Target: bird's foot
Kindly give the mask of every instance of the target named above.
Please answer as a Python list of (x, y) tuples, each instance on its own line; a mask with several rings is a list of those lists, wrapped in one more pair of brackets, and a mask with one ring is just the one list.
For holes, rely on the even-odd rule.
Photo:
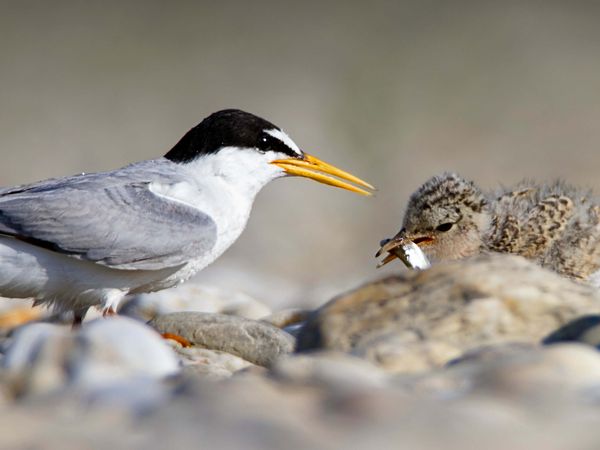
[(121, 300), (124, 298), (125, 294), (123, 291), (116, 289), (108, 289), (103, 292), (104, 297), (101, 303), (98, 307), (101, 311), (104, 318), (111, 316), (117, 315), (117, 311)]
[(81, 327), (83, 319), (84, 319), (85, 313), (77, 313), (75, 312), (73, 317), (72, 326), (72, 330), (75, 331), (79, 329)]
[(179, 343), (182, 347), (191, 347), (192, 345), (190, 341), (183, 337), (175, 334), (169, 333), (161, 333), (161, 336), (165, 339), (169, 339)]
[(108, 307), (103, 308), (102, 313), (103, 317), (107, 317), (117, 315), (117, 312), (113, 308), (112, 306), (108, 306)]

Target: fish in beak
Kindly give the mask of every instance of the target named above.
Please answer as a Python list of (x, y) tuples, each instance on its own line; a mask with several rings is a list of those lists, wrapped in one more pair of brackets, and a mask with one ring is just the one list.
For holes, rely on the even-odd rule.
[[(348, 190), (363, 195), (369, 196), (373, 193), (359, 187), (361, 186), (370, 190), (376, 189), (370, 184), (353, 175), (322, 161), (315, 157), (305, 153), (302, 159), (291, 158), (272, 161), (271, 163), (283, 169), (289, 175), (299, 176), (312, 179), (318, 182)], [(350, 183), (358, 185), (356, 186)]]
[(385, 252), (389, 253), (384, 258), (377, 266), (378, 269), (397, 258), (401, 260), (407, 267), (417, 269), (424, 269), (429, 267), (430, 263), (427, 257), (420, 248), (434, 243), (434, 238), (429, 236), (421, 236), (413, 238), (408, 238), (404, 229), (391, 239), (385, 239), (380, 242), (380, 247), (375, 256), (377, 258)]

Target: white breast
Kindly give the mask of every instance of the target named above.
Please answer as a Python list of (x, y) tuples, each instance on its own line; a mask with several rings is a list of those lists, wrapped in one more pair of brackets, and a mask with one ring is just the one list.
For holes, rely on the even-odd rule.
[(246, 226), (254, 200), (259, 191), (270, 181), (285, 175), (282, 169), (270, 163), (271, 156), (252, 150), (229, 147), (220, 150), (217, 154), (205, 156), (182, 167), (185, 182), (166, 185), (150, 185), (153, 192), (176, 201), (183, 202), (209, 215), (217, 227), (217, 241), (211, 250), (189, 262), (176, 276), (180, 277), (180, 281), (185, 280), (211, 263), (236, 241)]
[(240, 192), (237, 188), (219, 177), (213, 177), (209, 179), (204, 177), (200, 186), (189, 182), (185, 182), (169, 185), (152, 184), (150, 187), (153, 192), (172, 201), (179, 201), (195, 208), (210, 216), (216, 225), (217, 235), (215, 245), (208, 251), (191, 260), (177, 272), (170, 277), (153, 285), (150, 289), (155, 290), (166, 288), (184, 281), (213, 262), (237, 240), (245, 228), (248, 220), (255, 195)]

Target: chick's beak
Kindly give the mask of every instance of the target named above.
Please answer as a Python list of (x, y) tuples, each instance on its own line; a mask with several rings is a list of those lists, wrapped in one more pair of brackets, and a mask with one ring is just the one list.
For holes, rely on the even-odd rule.
[(337, 187), (368, 196), (373, 193), (349, 183), (350, 182), (371, 190), (375, 189), (372, 185), (351, 174), (322, 161), (315, 157), (307, 154), (301, 159), (291, 158), (272, 161), (271, 163), (283, 169), (287, 174), (292, 175), (306, 177), (325, 184)]
[(377, 269), (399, 257), (397, 254), (398, 249), (404, 245), (406, 241), (410, 241), (422, 248), (433, 243), (435, 239), (433, 236), (422, 235), (420, 236), (413, 236), (405, 232), (405, 229), (401, 229), (392, 239), (385, 239), (380, 242), (380, 248), (375, 255), (376, 258), (381, 256), (384, 252), (388, 252), (388, 255), (378, 264)]
[(387, 238), (382, 240), (380, 243), (380, 249), (376, 252), (375, 257), (377, 258), (381, 256), (385, 252), (391, 253), (385, 258), (392, 256), (389, 260), (384, 263), (386, 263), (392, 260), (396, 257), (393, 253), (396, 249), (402, 245), (402, 239), (397, 236), (391, 239)]

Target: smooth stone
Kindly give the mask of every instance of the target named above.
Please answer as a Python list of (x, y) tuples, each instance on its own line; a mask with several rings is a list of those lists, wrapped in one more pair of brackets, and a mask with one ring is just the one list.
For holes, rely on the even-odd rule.
[[(499, 449), (595, 449), (600, 435), (595, 425), (600, 417), (597, 400), (587, 394), (586, 381), (573, 390), (561, 388), (566, 381), (560, 379), (560, 366), (567, 365), (564, 377), (568, 383), (575, 371), (588, 371), (597, 381), (596, 352), (585, 346), (584, 354), (568, 351), (560, 357), (550, 356), (544, 370), (555, 371), (556, 380), (545, 387), (539, 376), (519, 377), (511, 382), (510, 375), (535, 366), (546, 357), (548, 348), (542, 347), (523, 352), (499, 351), (506, 354), (495, 361), (487, 356), (431, 372), (426, 375), (387, 375), (362, 359), (357, 363), (369, 366), (364, 377), (367, 382), (346, 385), (335, 378), (346, 364), (335, 360), (339, 357), (351, 363), (348, 373), (362, 379), (362, 368), (355, 372), (354, 357), (329, 353), (293, 355), (289, 361), (300, 366), (290, 371), (291, 377), (245, 373), (217, 382), (196, 376), (184, 376), (169, 380), (165, 393), (156, 384), (133, 380), (93, 390), (94, 395), (74, 398), (73, 392), (61, 392), (52, 396), (38, 397), (0, 408), (0, 429), (5, 430), (2, 447), (14, 449), (43, 448), (87, 448), (92, 441), (97, 449), (134, 449), (195, 448), (201, 443), (201, 448), (288, 449), (396, 449), (401, 442), (403, 448), (452, 450), (470, 448)], [(450, 396), (446, 387), (437, 382), (437, 391), (423, 388), (434, 376), (459, 381), (466, 386), (462, 395)], [(320, 356), (332, 377), (316, 378), (307, 370), (308, 378), (302, 378), (302, 358), (313, 358), (306, 366), (320, 366)], [(392, 383), (397, 379), (416, 381), (411, 392)], [(374, 370), (383, 376), (385, 385), (371, 384), (370, 373)], [(133, 414), (123, 414), (131, 409), (121, 399), (136, 398)], [(135, 392), (128, 396), (128, 386)]]
[(505, 383), (510, 384), (510, 387), (520, 392), (529, 392), (533, 389), (545, 388), (553, 391), (560, 390), (577, 390), (583, 395), (587, 389), (600, 389), (600, 353), (589, 346), (575, 343), (566, 343), (545, 347), (539, 351), (539, 358), (534, 358), (526, 364), (504, 366), (500, 369)]
[(289, 334), (269, 324), (259, 321), (247, 319), (235, 316), (194, 312), (179, 312), (159, 316), (148, 323), (162, 334), (169, 333), (180, 336), (187, 340), (192, 344), (200, 347), (230, 353), (254, 364), (267, 367), (271, 366), (280, 357), (293, 351), (295, 344), (295, 339)]
[(43, 393), (69, 388), (90, 392), (98, 388), (134, 379), (161, 379), (180, 373), (180, 368), (178, 358), (161, 337), (151, 328), (133, 319), (118, 317), (102, 319), (84, 325), (82, 329), (73, 332), (67, 327), (44, 323), (35, 323), (26, 325), (16, 330), (2, 362), (2, 371), (10, 381), (15, 395)]
[(275, 363), (271, 369), (270, 375), (276, 379), (287, 383), (304, 384), (332, 388), (337, 390), (342, 389), (349, 389), (381, 387), (386, 385), (388, 375), (376, 366), (363, 359), (351, 356), (343, 353), (327, 352), (316, 352), (310, 354), (292, 355), (281, 359)]
[(3, 369), (20, 371), (21, 370), (32, 364), (34, 356), (40, 351), (40, 347), (46, 342), (56, 337), (61, 338), (69, 338), (71, 334), (67, 328), (49, 323), (34, 323), (25, 325), (15, 330), (5, 351), (5, 355), (2, 362)]
[(140, 416), (154, 411), (169, 401), (172, 395), (172, 389), (165, 383), (158, 379), (143, 376), (141, 377), (132, 377), (107, 384), (103, 384), (92, 389), (88, 389), (84, 396), (85, 401), (90, 407), (107, 409), (111, 411), (125, 411), (136, 416)]
[(473, 351), (456, 360), (449, 367), (451, 374), (453, 369), (459, 373), (466, 370), (474, 386), (501, 395), (527, 396), (534, 399), (549, 398), (564, 395), (584, 395), (587, 391), (600, 389), (600, 353), (588, 346), (576, 343), (565, 343), (542, 347), (528, 347), (515, 344), (485, 347), (477, 351)]
[(575, 404), (582, 401), (597, 402), (600, 391), (600, 354), (588, 346), (577, 344), (559, 344), (547, 347), (531, 344), (509, 343), (489, 345), (474, 349), (455, 359), (443, 368), (418, 374), (400, 374), (393, 376), (393, 384), (410, 395), (415, 395), (447, 401), (471, 400), (481, 395), (509, 401), (520, 408), (526, 405), (534, 405), (543, 409), (549, 404), (560, 402)]
[(120, 310), (120, 314), (137, 318), (146, 321), (158, 316), (176, 312), (188, 311), (225, 314), (239, 316), (251, 319), (259, 319), (271, 314), (270, 308), (245, 293), (234, 291), (229, 291), (213, 287), (204, 286), (193, 283), (186, 283), (175, 288), (147, 294), (139, 294), (127, 302)]
[(460, 355), (461, 351), (459, 347), (440, 340), (413, 341), (407, 340), (402, 336), (392, 333), (372, 334), (367, 338), (361, 340), (351, 352), (351, 354), (368, 360), (374, 363), (379, 367), (391, 373), (427, 371), (434, 367), (441, 367), (448, 361)]
[(494, 345), (486, 345), (472, 349), (447, 363), (448, 366), (471, 363), (495, 363), (526, 354), (533, 352), (537, 352), (541, 350), (538, 345), (531, 343), (521, 343), (510, 342)]
[(201, 375), (213, 379), (223, 379), (231, 377), (233, 374), (250, 367), (256, 367), (252, 363), (232, 354), (219, 351), (202, 348), (196, 346), (188, 347), (183, 347), (178, 343), (168, 340), (179, 357), (183, 365), (182, 369), (185, 374), (190, 374)]
[(394, 372), (429, 370), (441, 366), (469, 350), (484, 345), (506, 342), (536, 343), (553, 330), (579, 316), (600, 311), (600, 293), (593, 287), (577, 283), (541, 268), (523, 258), (511, 255), (490, 254), (464, 260), (435, 265), (429, 270), (404, 273), (373, 282), (335, 298), (314, 312), (300, 331), (297, 343), (297, 351), (321, 349), (349, 352), (359, 355)]
[(214, 380), (212, 381), (224, 380), (232, 377), (235, 372), (233, 372), (221, 366), (213, 364), (197, 364), (195, 365), (188, 365), (183, 367), (182, 372), (184, 376), (200, 377), (204, 379)]
[(39, 393), (61, 388), (69, 382), (69, 356), (73, 350), (75, 345), (71, 332), (66, 327), (47, 323), (31, 323), (18, 328), (14, 333), (7, 347), (5, 355), (2, 361), (2, 370), (9, 381), (12, 392), (16, 395)]
[(177, 374), (180, 370), (179, 362), (176, 356), (164, 339), (151, 328), (135, 320), (125, 317), (116, 316), (109, 319), (99, 319), (88, 324), (80, 330), (76, 337), (77, 344), (70, 366), (72, 382), (87, 386), (98, 384), (104, 384), (136, 377), (163, 378)]

